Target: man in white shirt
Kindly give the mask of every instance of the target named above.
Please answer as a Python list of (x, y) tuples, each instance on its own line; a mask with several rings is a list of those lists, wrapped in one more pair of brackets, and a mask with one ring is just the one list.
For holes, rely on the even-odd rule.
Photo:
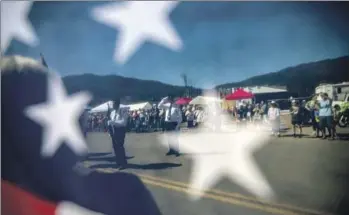
[(126, 128), (128, 120), (128, 108), (124, 107), (120, 107), (120, 98), (115, 98), (117, 99), (114, 99), (112, 108), (108, 111), (110, 113), (108, 122), (109, 130), (110, 135), (112, 139), (112, 142), (116, 159), (116, 162), (120, 170), (122, 169), (126, 169), (127, 167), (127, 162), (125, 154), (124, 142), (126, 133)]
[[(164, 125), (165, 131), (178, 131), (180, 127), (180, 125), (182, 121), (182, 114), (180, 109), (178, 105), (174, 103), (173, 97), (172, 96), (168, 96), (168, 97), (163, 98), (158, 105), (159, 110), (160, 109), (164, 109), (165, 111), (165, 119)], [(169, 150), (166, 155), (176, 155), (177, 157), (180, 155), (178, 151), (179, 149), (178, 141), (170, 140), (169, 141)]]

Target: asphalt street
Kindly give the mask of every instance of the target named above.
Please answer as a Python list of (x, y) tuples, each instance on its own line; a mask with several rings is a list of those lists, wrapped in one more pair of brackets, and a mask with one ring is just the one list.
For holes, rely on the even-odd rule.
[[(216, 184), (213, 188), (206, 192), (201, 200), (195, 201), (190, 200), (188, 187), (191, 174), (193, 170), (192, 155), (184, 154), (179, 157), (172, 157), (164, 156), (168, 149), (159, 142), (159, 135), (164, 135), (160, 131), (151, 133), (127, 133), (125, 145), (130, 167), (121, 171), (133, 173), (140, 177), (153, 195), (162, 213), (167, 215), (187, 214), (200, 214), (204, 215), (223, 214), (241, 214), (245, 215), (280, 214), (284, 215), (299, 214), (331, 214), (335, 208), (341, 196), (341, 186), (344, 182), (340, 176), (344, 173), (345, 163), (349, 161), (349, 142), (346, 135), (342, 135), (343, 140), (322, 140), (306, 136), (302, 138), (293, 138), (286, 132), (279, 138), (272, 138), (265, 146), (255, 153), (255, 158), (261, 170), (271, 185), (277, 196), (277, 200), (271, 203), (258, 200), (244, 189), (230, 180), (224, 178)], [(114, 157), (111, 146), (111, 140), (107, 133), (96, 133), (88, 133), (87, 141), (90, 149), (89, 157), (84, 161), (84, 165), (96, 171), (104, 172), (106, 174), (120, 171), (115, 168)], [(349, 133), (347, 129), (341, 129), (338, 133)], [(306, 129), (305, 133), (312, 133)]]

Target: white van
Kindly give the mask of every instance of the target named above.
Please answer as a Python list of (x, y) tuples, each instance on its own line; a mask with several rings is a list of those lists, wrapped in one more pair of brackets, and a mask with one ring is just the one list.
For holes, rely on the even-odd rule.
[(334, 84), (322, 84), (315, 88), (315, 92), (316, 94), (321, 93), (327, 93), (330, 99), (331, 98), (333, 101), (333, 106), (337, 104), (341, 104), (344, 102), (349, 102), (349, 82), (342, 82), (344, 83)]

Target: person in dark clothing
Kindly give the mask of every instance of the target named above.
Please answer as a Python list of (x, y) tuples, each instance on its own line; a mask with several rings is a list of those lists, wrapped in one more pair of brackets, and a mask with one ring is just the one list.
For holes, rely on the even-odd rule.
[(149, 112), (149, 124), (148, 126), (150, 130), (154, 131), (155, 129), (155, 110), (153, 107)]
[(341, 109), (339, 105), (337, 103), (335, 106), (334, 104), (333, 111), (333, 121), (332, 126), (333, 138), (336, 139), (338, 138), (336, 130), (336, 126), (337, 126), (340, 119), (340, 111)]
[(163, 133), (166, 129), (165, 128), (165, 111), (166, 110), (162, 109), (159, 114), (160, 116), (160, 124), (161, 130)]
[(247, 113), (247, 107), (244, 105), (240, 105), (238, 110), (239, 122), (239, 128), (245, 128), (247, 125), (247, 119), (246, 121)]
[(155, 121), (155, 126), (156, 130), (159, 130), (161, 126), (160, 123), (160, 111), (158, 107), (155, 107), (155, 119), (154, 117)]
[(318, 113), (317, 100), (317, 95), (314, 95), (312, 99), (305, 104), (305, 110), (306, 108), (310, 115), (310, 116), (313, 133), (312, 135), (317, 138), (318, 137), (320, 137), (319, 132), (320, 134), (320, 130), (319, 123), (317, 121), (316, 113)]
[(297, 101), (293, 100), (292, 103), (291, 109), (290, 110), (291, 118), (291, 122), (293, 126), (293, 136), (296, 137), (296, 128), (299, 128), (299, 133), (300, 131), (299, 137), (303, 136), (302, 135), (302, 126), (303, 122), (302, 113), (302, 109)]
[(80, 126), (81, 127), (85, 138), (87, 138), (88, 126), (89, 117), (88, 110), (86, 107), (84, 111), (82, 114), (79, 118), (79, 122)]

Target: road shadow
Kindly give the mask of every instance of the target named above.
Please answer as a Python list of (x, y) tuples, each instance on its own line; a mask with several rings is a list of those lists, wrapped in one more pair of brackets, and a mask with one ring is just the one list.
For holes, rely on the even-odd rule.
[[(112, 156), (108, 156), (96, 157), (89, 156), (84, 160), (87, 161), (99, 161), (114, 162), (116, 160), (115, 156), (111, 153), (109, 153), (107, 154)], [(127, 160), (132, 159), (135, 157), (133, 156), (126, 156), (126, 158)]]
[[(151, 170), (157, 170), (173, 168), (182, 166), (182, 164), (170, 163), (153, 163), (151, 164), (129, 164), (127, 165), (127, 169), (134, 169)], [(114, 164), (98, 164), (90, 166), (89, 168), (93, 169), (102, 168), (115, 168), (117, 167), (116, 164), (112, 163)]]
[(289, 128), (280, 128), (280, 133), (285, 133), (289, 131), (291, 129)]
[(293, 133), (282, 134), (281, 132), (281, 137), (291, 137), (296, 139), (299, 138), (311, 138), (315, 139), (316, 138), (312, 136), (307, 134), (302, 134), (301, 136), (297, 133), (295, 138), (293, 135)]
[(349, 133), (337, 133), (337, 136), (339, 140), (349, 140)]
[(209, 156), (210, 155), (224, 155), (232, 153), (230, 152), (194, 152), (190, 153), (186, 152), (181, 152), (180, 155), (183, 156), (192, 156), (205, 155)]
[(113, 153), (108, 152), (106, 153), (89, 153), (88, 156), (89, 157), (104, 156), (112, 154)]

